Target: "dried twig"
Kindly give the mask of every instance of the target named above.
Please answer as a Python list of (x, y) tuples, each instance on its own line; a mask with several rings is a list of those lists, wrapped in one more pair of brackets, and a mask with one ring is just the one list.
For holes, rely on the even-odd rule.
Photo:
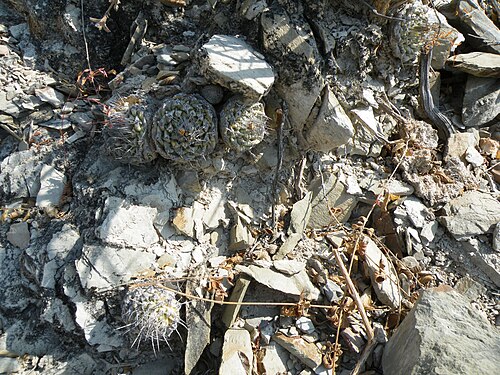
[(95, 23), (95, 25), (99, 30), (103, 30), (109, 33), (111, 31), (108, 27), (106, 23), (110, 15), (111, 10), (113, 9), (118, 10), (118, 7), (120, 3), (120, 0), (109, 0), (110, 4), (102, 18), (99, 19), (97, 18), (90, 17), (90, 21)]
[(344, 277), (350, 293), (352, 297), (355, 302), (362, 319), (364, 325), (368, 340), (367, 344), (364, 349), (362, 354), (356, 366), (351, 373), (351, 375), (355, 375), (358, 374), (361, 367), (366, 361), (369, 355), (375, 346), (376, 344), (374, 333), (373, 329), (367, 315), (360, 297), (350, 276), (342, 260), (338, 251), (335, 247), (334, 243), (328, 236), (327, 239), (332, 245), (332, 248), (335, 258), (340, 269)]
[(272, 205), (272, 225), (274, 231), (276, 228), (276, 213), (277, 195), (277, 191), (276, 193), (279, 178), (279, 174), (283, 163), (283, 132), (284, 114), (282, 109), (278, 108), (276, 111), (277, 138), (278, 149), (277, 152), (277, 160), (278, 158), (274, 179), (272, 185), (272, 196), (273, 200)]

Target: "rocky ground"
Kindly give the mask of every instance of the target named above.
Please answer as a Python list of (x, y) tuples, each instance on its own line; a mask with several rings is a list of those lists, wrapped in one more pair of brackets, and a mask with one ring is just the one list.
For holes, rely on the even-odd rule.
[(39, 374), (390, 374), (495, 374), (500, 367), (499, 311), (500, 261), (499, 143), (500, 81), (498, 7), (497, 0), (393, 1), (220, 0), (78, 1), (0, 0), (0, 373)]

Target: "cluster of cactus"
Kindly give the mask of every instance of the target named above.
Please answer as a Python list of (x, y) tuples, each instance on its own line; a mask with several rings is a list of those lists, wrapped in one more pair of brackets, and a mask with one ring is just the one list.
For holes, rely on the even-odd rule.
[(129, 164), (137, 165), (149, 162), (156, 158), (157, 154), (150, 140), (150, 127), (152, 115), (154, 112), (154, 104), (146, 99), (143, 94), (137, 93), (123, 97), (119, 96), (112, 97), (108, 102), (108, 120), (109, 124), (103, 130), (107, 152), (116, 159)]
[(159, 286), (153, 285), (147, 286), (139, 286), (128, 290), (122, 303), (122, 318), (130, 332), (137, 336), (131, 346), (135, 345), (139, 346), (142, 340), (149, 341), (153, 344), (153, 348), (159, 348), (160, 341), (164, 341), (168, 343), (168, 339), (173, 332), (177, 332), (178, 325), (184, 325), (180, 316), (181, 303), (176, 298), (174, 293)]
[(431, 28), (429, 22), (429, 16), (430, 8), (424, 5), (419, 0), (411, 3), (406, 4), (397, 15), (398, 18), (405, 20), (404, 22), (400, 21), (396, 22), (392, 34), (392, 39), (391, 43), (393, 51), (396, 57), (400, 58), (403, 63), (413, 64), (417, 62), (419, 54), (422, 48), (429, 40), (431, 32)]
[(220, 130), (222, 138), (228, 147), (240, 152), (249, 150), (261, 142), (265, 135), (265, 127), (267, 122), (267, 118), (264, 111), (264, 106), (260, 103), (247, 103), (240, 97), (233, 97), (226, 102), (221, 113)]
[[(157, 155), (176, 162), (193, 162), (206, 157), (215, 149), (218, 139), (218, 124), (216, 112), (212, 105), (200, 96), (181, 93), (165, 100), (156, 112), (157, 105), (153, 100), (139, 94), (113, 98), (109, 102), (109, 126), (104, 129), (107, 150), (110, 155), (123, 162), (137, 165), (152, 161)], [(221, 112), (220, 131), (223, 139), (227, 146), (239, 152), (249, 150), (263, 140), (267, 120), (262, 103), (246, 103), (243, 98), (237, 96), (228, 100)]]

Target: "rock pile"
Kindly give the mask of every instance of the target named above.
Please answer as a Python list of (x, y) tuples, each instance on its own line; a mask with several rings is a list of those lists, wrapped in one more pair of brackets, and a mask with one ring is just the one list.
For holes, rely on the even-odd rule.
[[(498, 287), (500, 283), (500, 238), (498, 96), (498, 8), (477, 0), (435, 1), (435, 8), (422, 1), (311, 2), (303, 0), (193, 1), (150, 1), (143, 7), (132, 1), (61, 1), (49, 15), (44, 3), (27, 13), (35, 1), (0, 0), (0, 211), (0, 373), (130, 373), (311, 374), (461, 372), (491, 372), (498, 367)], [(131, 42), (110, 53), (113, 37)], [(470, 350), (486, 345), (484, 352)]]

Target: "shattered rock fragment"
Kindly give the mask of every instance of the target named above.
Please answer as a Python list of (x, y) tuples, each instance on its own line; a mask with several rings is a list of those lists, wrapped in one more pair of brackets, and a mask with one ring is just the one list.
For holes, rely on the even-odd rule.
[(104, 241), (110, 244), (133, 247), (146, 248), (159, 240), (158, 235), (153, 225), (153, 222), (157, 213), (157, 208), (132, 205), (122, 199), (114, 197), (110, 197), (106, 202), (106, 207), (107, 215), (97, 232), (98, 236)]
[(60, 203), (63, 194), (66, 181), (65, 175), (51, 166), (43, 165), (40, 174), (40, 189), (37, 195), (36, 203), (38, 207), (50, 209), (58, 207)]
[(325, 174), (322, 178), (318, 178), (311, 183), (310, 187), (310, 191), (312, 191), (311, 214), (308, 224), (308, 228), (321, 228), (347, 221), (358, 201), (356, 197), (346, 192), (346, 188), (337, 178), (334, 174)]
[(321, 365), (322, 361), (322, 357), (320, 352), (315, 344), (307, 342), (302, 338), (300, 336), (288, 337), (279, 331), (278, 333), (274, 335), (272, 339), (296, 357), (303, 363), (311, 369), (315, 369)]
[(7, 240), (13, 245), (21, 249), (25, 249), (29, 246), (30, 240), (30, 234), (27, 222), (22, 222), (18, 223), (15, 223), (11, 225), (7, 234)]
[(477, 77), (493, 77), (500, 78), (500, 55), (492, 53), (480, 52), (470, 52), (472, 53), (458, 54), (447, 59), (447, 66), (452, 69), (464, 72)]
[(283, 293), (298, 296), (303, 295), (305, 299), (316, 300), (319, 296), (319, 290), (312, 284), (306, 271), (303, 270), (291, 276), (286, 276), (281, 273), (254, 265), (245, 266), (239, 265), (235, 267), (235, 269), (248, 275), (255, 279), (258, 282), (272, 289), (274, 289)]
[(402, 297), (399, 288), (398, 278), (392, 266), (389, 262), (387, 258), (378, 247), (373, 240), (365, 236), (363, 240), (366, 244), (365, 253), (365, 263), (367, 266), (373, 288), (379, 300), (383, 303), (395, 309), (399, 308), (402, 300)]
[(253, 354), (250, 336), (249, 332), (244, 329), (235, 329), (228, 329), (224, 336), (224, 340), (222, 356), (222, 362), (219, 371), (219, 375), (246, 374), (252, 374), (253, 358)]
[(233, 36), (223, 35), (214, 35), (201, 49), (201, 68), (205, 74), (214, 82), (233, 91), (258, 100), (269, 91), (274, 82), (274, 74), (270, 65), (251, 47), (246, 42), (239, 38)]
[(447, 286), (435, 288), (423, 291), (418, 301), (391, 338), (385, 348), (382, 362), (385, 375), (436, 373), (462, 374), (477, 373), (486, 374), (495, 373), (500, 365), (498, 354), (500, 350), (500, 340), (497, 329), (490, 324), (477, 310), (471, 307), (467, 298)]
[(494, 226), (500, 221), (500, 202), (494, 198), (489, 194), (477, 191), (467, 191), (460, 197), (454, 199), (444, 206), (444, 216), (439, 218), (440, 221), (458, 241), (472, 236), (493, 232)]
[(76, 267), (83, 287), (87, 289), (94, 288), (107, 288), (112, 287), (127, 281), (133, 276), (146, 269), (150, 268), (156, 257), (154, 254), (136, 250), (120, 249), (103, 246), (84, 246), (82, 258), (76, 261)]
[(469, 76), (466, 84), (462, 110), (462, 118), (463, 122), (466, 127), (479, 127), (484, 125), (496, 118), (500, 113), (500, 79), (494, 78), (485, 78)]
[(328, 152), (338, 147), (347, 143), (354, 135), (354, 128), (349, 118), (343, 109), (338, 100), (327, 85), (324, 95), (323, 94), (321, 107), (317, 116), (313, 123), (307, 131), (306, 140), (310, 148), (316, 151)]

